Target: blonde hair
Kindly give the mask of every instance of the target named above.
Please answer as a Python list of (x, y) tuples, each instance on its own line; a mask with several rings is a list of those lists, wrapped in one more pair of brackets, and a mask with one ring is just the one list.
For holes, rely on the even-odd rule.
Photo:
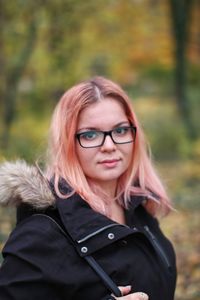
[[(143, 196), (146, 200), (144, 205), (148, 212), (153, 215), (161, 211), (165, 214), (169, 212), (170, 208), (170, 201), (162, 184), (153, 166), (148, 152), (146, 143), (142, 129), (131, 106), (131, 102), (128, 96), (119, 85), (103, 77), (95, 77), (89, 80), (79, 83), (71, 88), (62, 96), (55, 109), (50, 128), (49, 147), (48, 151), (49, 157), (47, 164), (47, 173), (48, 179), (55, 175), (55, 191), (61, 196), (58, 185), (60, 178), (65, 179), (73, 191), (81, 195), (90, 205), (93, 209), (109, 216), (108, 200), (104, 192), (100, 190), (89, 182), (82, 170), (76, 152), (75, 142), (75, 137), (79, 115), (82, 110), (88, 106), (102, 99), (112, 98), (121, 103), (123, 107), (130, 124), (134, 125), (137, 129), (131, 163), (125, 173), (118, 179), (117, 198), (123, 206), (127, 208), (130, 200), (131, 196)], [(70, 195), (64, 195), (65, 198)]]

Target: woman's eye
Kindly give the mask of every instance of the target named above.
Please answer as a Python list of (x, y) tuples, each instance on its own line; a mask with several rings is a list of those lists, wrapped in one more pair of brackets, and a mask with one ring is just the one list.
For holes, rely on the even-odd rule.
[(120, 128), (116, 128), (114, 132), (116, 133), (114, 134), (122, 135), (126, 134), (128, 130), (128, 128), (126, 127), (118, 127)]
[(81, 138), (87, 140), (91, 140), (96, 138), (97, 136), (97, 132), (95, 131), (87, 131), (89, 132), (85, 132), (81, 134)]

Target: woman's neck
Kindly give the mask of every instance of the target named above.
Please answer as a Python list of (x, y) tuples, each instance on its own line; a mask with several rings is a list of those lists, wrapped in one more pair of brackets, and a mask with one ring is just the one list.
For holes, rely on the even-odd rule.
[(117, 181), (116, 180), (111, 182), (109, 181), (102, 182), (104, 181), (99, 182), (93, 181), (89, 179), (88, 178), (88, 182), (93, 185), (96, 190), (96, 187), (98, 191), (98, 189), (100, 190), (106, 195), (107, 195), (111, 202), (113, 202), (116, 196), (117, 185)]
[(110, 218), (114, 221), (121, 224), (126, 224), (124, 208), (116, 201), (112, 201), (114, 202), (111, 202), (109, 206), (110, 214)]
[(94, 184), (94, 187), (100, 188), (107, 197), (106, 205), (107, 205), (109, 213), (109, 217), (114, 221), (121, 224), (125, 224), (126, 223), (125, 218), (124, 209), (118, 202), (116, 198), (117, 182), (118, 181), (110, 182), (104, 182), (98, 183), (100, 182), (94, 182), (90, 181), (91, 184)]

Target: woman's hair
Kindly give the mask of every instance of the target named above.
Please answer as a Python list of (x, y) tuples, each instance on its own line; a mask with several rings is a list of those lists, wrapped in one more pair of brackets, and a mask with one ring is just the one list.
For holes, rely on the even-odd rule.
[(88, 181), (80, 165), (76, 151), (76, 141), (75, 137), (79, 115), (82, 110), (90, 105), (103, 99), (112, 98), (122, 104), (126, 115), (130, 123), (136, 127), (137, 131), (130, 165), (124, 174), (118, 179), (118, 183), (116, 197), (124, 207), (128, 207), (131, 196), (143, 196), (146, 200), (144, 205), (148, 212), (154, 215), (159, 212), (166, 214), (170, 209), (170, 201), (160, 180), (152, 164), (142, 129), (132, 108), (130, 99), (120, 86), (110, 80), (103, 77), (95, 77), (89, 80), (79, 83), (71, 88), (62, 96), (55, 109), (52, 119), (50, 130), (47, 169), (47, 174), (48, 178), (55, 177), (54, 185), (56, 193), (60, 196), (68, 197), (60, 194), (59, 187), (59, 180), (62, 178), (67, 181), (73, 192), (80, 194), (95, 210), (107, 215), (109, 215), (108, 202), (108, 196), (91, 182)]

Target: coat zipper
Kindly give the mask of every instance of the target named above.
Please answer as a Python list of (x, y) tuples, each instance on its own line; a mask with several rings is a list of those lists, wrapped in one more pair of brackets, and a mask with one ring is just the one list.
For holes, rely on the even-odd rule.
[(116, 226), (122, 226), (118, 224), (110, 224), (108, 225), (103, 227), (91, 233), (79, 240), (76, 242), (80, 243), (84, 242), (94, 236), (109, 228)]
[(164, 251), (160, 245), (158, 241), (147, 225), (145, 225), (144, 228), (147, 233), (151, 239), (155, 248), (159, 254), (159, 255), (164, 263), (169, 269), (171, 266), (171, 265)]

